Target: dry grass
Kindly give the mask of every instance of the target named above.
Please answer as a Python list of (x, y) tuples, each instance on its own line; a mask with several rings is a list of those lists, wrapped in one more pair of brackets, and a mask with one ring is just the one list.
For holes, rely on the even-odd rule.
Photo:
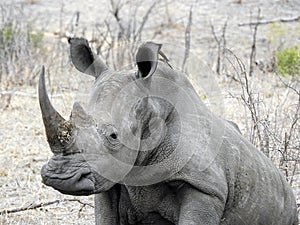
[[(30, 96), (13, 95), (9, 109), (1, 112), (0, 119), (0, 135), (1, 139), (0, 164), (0, 200), (0, 210), (26, 207), (38, 203), (45, 203), (52, 200), (63, 199), (67, 197), (42, 184), (40, 174), (40, 168), (51, 156), (48, 145), (45, 138), (45, 135), (35, 89), (31, 88), (23, 88), (22, 91)], [(93, 224), (93, 209), (89, 206), (82, 207), (83, 205), (76, 202), (64, 202), (61, 203), (22, 212), (5, 215), (0, 215), (0, 224)], [(68, 115), (64, 103), (73, 100), (70, 93), (65, 93), (64, 97), (60, 96), (53, 99), (54, 104), (63, 115)], [(80, 199), (84, 202), (93, 204), (92, 197), (81, 197)]]
[[(57, 109), (67, 119), (74, 101), (84, 99), (89, 90), (88, 81), (86, 87), (83, 83), (86, 77), (80, 75), (71, 68), (68, 57), (68, 47), (65, 38), (61, 39), (51, 31), (51, 36), (46, 29), (42, 48), (37, 50), (34, 56), (37, 61), (32, 58), (24, 70), (17, 67), (17, 78), (24, 76), (26, 82), (5, 84), (6, 82), (0, 82), (0, 141), (0, 211), (32, 206), (36, 204), (73, 197), (63, 195), (41, 183), (40, 170), (42, 166), (52, 156), (47, 143), (38, 103), (36, 87), (37, 73), (43, 61), (46, 66), (47, 76), (51, 82), (47, 84), (52, 97), (52, 101)], [(255, 97), (258, 101), (260, 118), (268, 118), (270, 122), (270, 137), (275, 137), (280, 139), (270, 143), (270, 155), (273, 161), (291, 178), (292, 174), (294, 179), (292, 183), (297, 199), (300, 204), (300, 170), (298, 161), (295, 168), (294, 162), (283, 164), (278, 149), (282, 148), (284, 134), (289, 128), (297, 100), (297, 96), (290, 89), (286, 87), (274, 73), (262, 73), (255, 69), (255, 76), (250, 80), (251, 88)], [(10, 214), (0, 215), (0, 224), (94, 224), (93, 207), (74, 201), (61, 201), (61, 202), (38, 208)], [(221, 116), (238, 124), (246, 137), (251, 139), (251, 117), (241, 97), (242, 92), (240, 84), (230, 78), (216, 77), (219, 91), (215, 97), (212, 93), (205, 93), (205, 88), (198, 91), (206, 102), (214, 111), (220, 112)], [(189, 7), (184, 15), (178, 15), (176, 8), (183, 6), (176, 2), (165, 7), (163, 2), (154, 9), (153, 24), (146, 24), (149, 35), (142, 38), (152, 37), (153, 33), (156, 39), (165, 43), (164, 47), (172, 52), (179, 49), (175, 46), (184, 46), (183, 38)], [(192, 14), (200, 17), (195, 17), (191, 29), (192, 41), (197, 42), (194, 46), (193, 53), (197, 60), (205, 55), (209, 65), (214, 65), (216, 47), (207, 22), (200, 15), (204, 11), (198, 12), (196, 11)], [(249, 49), (243, 47), (249, 45), (250, 41), (246, 41), (247, 32), (242, 32), (229, 22), (228, 26), (229, 34), (227, 47), (231, 47), (238, 52), (243, 48), (242, 54), (247, 55)], [(61, 22), (61, 28), (54, 27), (56, 34), (63, 34), (74, 11), (70, 10), (69, 14), (65, 15), (61, 6), (61, 17), (56, 20)], [(100, 38), (92, 44), (96, 49), (102, 41), (98, 28), (84, 26), (78, 28), (77, 33), (90, 29), (87, 36), (94, 38), (96, 32)], [(173, 55), (166, 53), (176, 65), (181, 65), (182, 61), (177, 64), (177, 59), (183, 57), (175, 51)], [(270, 57), (265, 47), (266, 43), (264, 39), (258, 47), (262, 49), (258, 54)], [(195, 76), (208, 69), (201, 67), (188, 70)], [(92, 197), (75, 197), (84, 203), (93, 204)], [(25, 0), (32, 7), (46, 2), (39, 0)], [(113, 17), (109, 17), (108, 21), (112, 29), (118, 26)], [(229, 6), (234, 7), (242, 7), (245, 2), (228, 0), (228, 2), (240, 2)], [(294, 44), (293, 40), (287, 39), (298, 34), (287, 33), (287, 37), (280, 37)], [(140, 20), (147, 12), (147, 8), (139, 12)], [(26, 65), (28, 54), (18, 63)], [(262, 37), (268, 31), (266, 26), (261, 33)], [(219, 109), (218, 102), (223, 102), (224, 108)], [(197, 83), (196, 77), (196, 86), (203, 87), (203, 83)], [(116, 36), (111, 37), (115, 42), (119, 41)], [(241, 35), (238, 40), (230, 38)], [(105, 30), (105, 25), (101, 24), (100, 28)], [(299, 144), (299, 137), (293, 141)], [(296, 24), (292, 26), (295, 31), (298, 25)], [(295, 84), (299, 91), (299, 81)], [(103, 48), (104, 53), (107, 54), (107, 49)], [(241, 45), (234, 45), (240, 41)], [(278, 43), (272, 42), (270, 46)], [(199, 33), (202, 39), (199, 41)], [(234, 30), (231, 34), (230, 28)], [(159, 19), (163, 18), (163, 23)], [(205, 34), (205, 25), (207, 29)], [(230, 46), (231, 42), (235, 43)]]

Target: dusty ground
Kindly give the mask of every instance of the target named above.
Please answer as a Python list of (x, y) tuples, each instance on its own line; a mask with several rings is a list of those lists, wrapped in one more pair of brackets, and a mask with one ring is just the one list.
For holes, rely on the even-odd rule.
[[(51, 156), (43, 128), (37, 97), (36, 87), (20, 86), (12, 96), (10, 105), (6, 110), (0, 109), (0, 211), (20, 208), (56, 200), (74, 199), (74, 197), (63, 195), (42, 184), (40, 176), (40, 168)], [(271, 20), (281, 18), (292, 18), (300, 15), (300, 1), (296, 0), (284, 1), (262, 1), (246, 0), (241, 4), (236, 4), (234, 0), (216, 1), (174, 1), (174, 4), (170, 4), (169, 10), (174, 26), (165, 28), (159, 38), (167, 46), (178, 46), (183, 44), (184, 26), (187, 20), (189, 7), (193, 5), (192, 49), (195, 58), (200, 58), (211, 67), (215, 67), (216, 55), (216, 44), (211, 33), (210, 23), (214, 25), (219, 35), (224, 23), (228, 18), (227, 47), (238, 53), (240, 57), (248, 59), (251, 45), (251, 31), (249, 27), (239, 27), (238, 23), (247, 23), (250, 19), (251, 11), (255, 16), (257, 6), (261, 8), (261, 20)], [(62, 21), (65, 28), (76, 9), (81, 12), (80, 23), (81, 28), (91, 26), (104, 19), (109, 12), (107, 1), (95, 4), (92, 0), (82, 2), (78, 1), (65, 0), (58, 3), (54, 1), (40, 0), (33, 4), (24, 4), (24, 11), (35, 20), (36, 24), (42, 26), (45, 33), (50, 34), (59, 30), (60, 17), (67, 18)], [(64, 201), (35, 209), (0, 216), (0, 224), (93, 224), (93, 197), (76, 197), (82, 202), (72, 201)], [(216, 95), (200, 83), (196, 84), (208, 92), (206, 101), (212, 109), (219, 113), (223, 113), (223, 117), (234, 121), (241, 126), (242, 131), (246, 131), (245, 115), (241, 100), (237, 99), (241, 95), (240, 87), (228, 80), (220, 78), (215, 78), (216, 84), (219, 91)], [(78, 73), (71, 69), (72, 75), (58, 74), (56, 78), (53, 71), (51, 75), (52, 83), (51, 89), (53, 93), (52, 101), (58, 111), (67, 118), (74, 101), (82, 98), (83, 87), (80, 86), (82, 79)], [(299, 29), (300, 25), (299, 23), (287, 24), (284, 31), (289, 35), (280, 34), (275, 41), (271, 42), (274, 32), (273, 27), (263, 26), (259, 29), (257, 58), (268, 59), (276, 46), (292, 44), (296, 45), (300, 43)], [(278, 113), (286, 115), (289, 108), (295, 102), (295, 98), (273, 75), (263, 74), (257, 70), (257, 80), (253, 80), (255, 89), (263, 94), (268, 104), (272, 101), (283, 104), (283, 110)], [(294, 188), (298, 203), (300, 203), (300, 176), (298, 172), (295, 177)], [(153, 16), (152, 26), (161, 14), (165, 13), (164, 8), (158, 9), (158, 13)], [(224, 110), (214, 104), (213, 96), (223, 103)], [(51, 34), (45, 38), (51, 45)], [(18, 4), (30, 1), (17, 1)], [(176, 44), (170, 42), (177, 39)], [(60, 11), (63, 2), (63, 12)], [(67, 54), (64, 61), (68, 61)], [(147, 29), (152, 28), (151, 23)]]

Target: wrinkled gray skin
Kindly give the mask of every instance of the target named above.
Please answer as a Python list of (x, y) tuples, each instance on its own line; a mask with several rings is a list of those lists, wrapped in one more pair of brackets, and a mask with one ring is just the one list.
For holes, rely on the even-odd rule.
[[(41, 171), (43, 182), (61, 192), (70, 195), (86, 195), (95, 194), (95, 216), (97, 225), (137, 224), (178, 225), (290, 225), (298, 225), (295, 199), (291, 189), (282, 175), (275, 167), (272, 162), (243, 138), (234, 124), (216, 117), (204, 106), (184, 74), (172, 69), (167, 63), (157, 60), (161, 45), (149, 42), (141, 46), (136, 57), (138, 67), (136, 71), (126, 71), (118, 72), (108, 69), (100, 60), (95, 58), (85, 39), (70, 39), (72, 62), (78, 70), (96, 78), (87, 112), (77, 103), (75, 103), (69, 121), (64, 120), (53, 108), (46, 93), (44, 71), (42, 69), (39, 86), (39, 96), (43, 119), (49, 144), (54, 155)], [(181, 129), (181, 115), (170, 102), (146, 93), (151, 89), (155, 90), (154, 77), (166, 78), (174, 83), (191, 97), (197, 111), (187, 122), (188, 129)], [(130, 96), (147, 96), (127, 105), (131, 110), (126, 118), (122, 118), (122, 113), (127, 107), (118, 109), (115, 98), (122, 101), (129, 100), (120, 93), (120, 89), (132, 83)], [(165, 123), (164, 132), (158, 132), (159, 144), (154, 146), (150, 151), (144, 151), (148, 144), (144, 139), (150, 134), (149, 127), (155, 132), (159, 123), (155, 122), (158, 117)], [(147, 169), (139, 171), (140, 166), (154, 165), (171, 157), (168, 164), (145, 178)], [(178, 161), (193, 148), (195, 151), (182, 166), (171, 161), (175, 148)], [(129, 148), (120, 141), (131, 136), (138, 137)], [(190, 148), (180, 149), (178, 143), (180, 137), (185, 141)], [(110, 114), (115, 106), (120, 115), (115, 120)], [(169, 95), (176, 100), (180, 91), (175, 88)], [(165, 176), (163, 180), (156, 182), (150, 180)], [(130, 166), (119, 165), (117, 159)], [(221, 137), (217, 130), (222, 130)], [(139, 95), (142, 91), (146, 95)], [(199, 123), (194, 122), (196, 117)]]

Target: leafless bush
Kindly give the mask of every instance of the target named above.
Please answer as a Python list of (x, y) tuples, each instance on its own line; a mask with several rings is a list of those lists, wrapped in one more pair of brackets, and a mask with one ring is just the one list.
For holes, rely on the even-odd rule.
[(0, 108), (5, 109), (9, 107), (12, 96), (24, 86), (33, 86), (36, 84), (39, 72), (42, 65), (46, 65), (47, 69), (48, 77), (50, 77), (50, 71), (57, 74), (62, 74), (71, 69), (70, 63), (66, 60), (68, 57), (68, 48), (67, 39), (68, 34), (76, 32), (76, 22), (78, 22), (79, 12), (76, 12), (72, 18), (67, 18), (71, 21), (68, 25), (66, 23), (64, 2), (60, 6), (59, 26), (58, 31), (51, 33), (47, 33), (33, 23), (34, 18), (29, 18), (25, 13), (23, 9), (23, 4), (14, 2), (0, 5), (0, 91)]
[[(146, 5), (144, 1), (139, 0), (134, 2), (130, 1), (124, 1), (110, 0), (110, 13), (102, 22), (96, 23), (92, 30), (92, 36), (89, 41), (92, 48), (96, 50), (96, 53), (102, 57), (111, 68), (118, 69), (126, 67), (129, 68), (133, 67), (134, 56), (141, 42), (147, 40), (155, 40), (155, 38), (159, 38), (164, 31), (166, 27), (171, 27), (173, 22), (170, 17), (168, 10), (169, 5), (173, 1), (154, 1)], [(187, 25), (191, 22), (191, 16), (186, 15), (188, 20)], [(182, 31), (183, 37), (182, 41), (184, 41), (184, 31)], [(190, 33), (190, 26), (188, 29), (189, 30), (186, 34)], [(91, 28), (88, 29), (90, 32)]]
[[(37, 71), (37, 68), (41, 59), (43, 33), (34, 27), (33, 23), (24, 16), (22, 5), (12, 4), (0, 5), (0, 90), (9, 90), (25, 84), (33, 85), (34, 81), (34, 77)], [(4, 107), (8, 105), (10, 101), (10, 96), (1, 96), (6, 99), (1, 102), (5, 102)]]
[(222, 72), (225, 72), (227, 76), (228, 75), (225, 70), (226, 70), (225, 66), (224, 61), (226, 46), (226, 32), (228, 21), (228, 17), (222, 28), (222, 33), (219, 38), (216, 33), (214, 25), (212, 23), (211, 26), (212, 34), (217, 44), (217, 60), (216, 71), (219, 76)]
[[(117, 69), (130, 65), (134, 61), (133, 57), (137, 49), (140, 42), (145, 34), (145, 28), (150, 16), (158, 3), (158, 1), (154, 1), (149, 7), (145, 9), (142, 1), (133, 2), (126, 2), (111, 0), (110, 3), (111, 8), (110, 15), (101, 23), (96, 24), (95, 30), (93, 32), (93, 37), (91, 42), (99, 55), (106, 60), (107, 64), (111, 66), (112, 68)], [(129, 15), (128, 14), (128, 7), (130, 8)]]
[[(247, 131), (250, 141), (254, 144), (265, 154), (273, 160), (284, 173), (292, 186), (296, 173), (299, 173), (300, 149), (300, 139), (299, 135), (300, 127), (299, 119), (300, 115), (300, 93), (299, 78), (292, 79), (292, 76), (285, 77), (281, 77), (276, 71), (275, 65), (273, 63), (269, 74), (264, 72), (264, 76), (268, 76), (268, 86), (273, 89), (271, 95), (266, 97), (262, 89), (256, 88), (257, 84), (257, 79), (266, 79), (262, 77), (253, 78), (252, 76), (255, 72), (255, 63), (257, 31), (259, 26), (267, 24), (274, 23), (278, 21), (288, 23), (298, 21), (299, 17), (288, 19), (284, 19), (265, 21), (260, 21), (260, 8), (258, 11), (255, 22), (250, 21), (250, 23), (239, 24), (239, 26), (245, 26), (249, 25), (253, 29), (252, 38), (252, 42), (248, 75), (245, 67), (241, 60), (229, 51), (227, 51), (227, 59), (233, 56), (236, 63), (235, 67), (235, 71), (239, 71), (237, 73), (242, 91), (241, 97), (244, 103), (245, 111), (250, 113), (251, 123), (247, 125)], [(274, 58), (269, 60), (274, 62)], [(233, 61), (231, 60), (231, 66)]]
[(245, 114), (245, 126), (246, 124), (245, 134), (253, 144), (265, 154), (273, 160), (275, 164), (280, 167), (292, 185), (294, 181), (294, 176), (299, 169), (300, 153), (300, 139), (299, 135), (300, 125), (299, 121), (300, 113), (300, 91), (298, 81), (292, 81), (275, 74), (269, 74), (273, 80), (268, 82), (278, 88), (271, 95), (266, 97), (263, 91), (256, 88), (256, 80), (247, 73), (246, 68), (242, 61), (234, 54), (228, 50), (226, 52), (226, 58), (235, 71), (238, 78), (241, 89), (241, 97)]
[[(9, 85), (8, 83), (23, 85), (26, 80), (24, 76), (24, 70), (30, 76), (36, 67), (42, 46), (43, 33), (34, 27), (33, 23), (24, 16), (22, 5), (15, 5), (10, 4), (6, 5), (0, 5), (1, 22), (0, 25), (0, 63), (1, 61), (0, 70), (0, 82), (3, 82)], [(29, 78), (29, 83), (32, 81)]]

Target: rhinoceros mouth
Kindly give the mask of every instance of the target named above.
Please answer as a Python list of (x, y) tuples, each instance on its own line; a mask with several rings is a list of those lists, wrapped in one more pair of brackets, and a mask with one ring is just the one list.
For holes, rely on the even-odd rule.
[(75, 195), (89, 195), (99, 193), (108, 190), (115, 184), (106, 179), (90, 167), (89, 163), (86, 162), (82, 154), (77, 153), (73, 155), (55, 155), (50, 159), (48, 163), (43, 166), (41, 170), (42, 181), (44, 184), (53, 188), (64, 194)]
[(87, 195), (95, 193), (95, 180), (92, 171), (88, 168), (76, 168), (78, 169), (72, 168), (63, 169), (60, 167), (55, 168), (48, 164), (47, 164), (42, 167), (41, 173), (42, 177), (42, 180), (45, 185), (50, 186), (59, 191), (65, 194), (78, 195)]

